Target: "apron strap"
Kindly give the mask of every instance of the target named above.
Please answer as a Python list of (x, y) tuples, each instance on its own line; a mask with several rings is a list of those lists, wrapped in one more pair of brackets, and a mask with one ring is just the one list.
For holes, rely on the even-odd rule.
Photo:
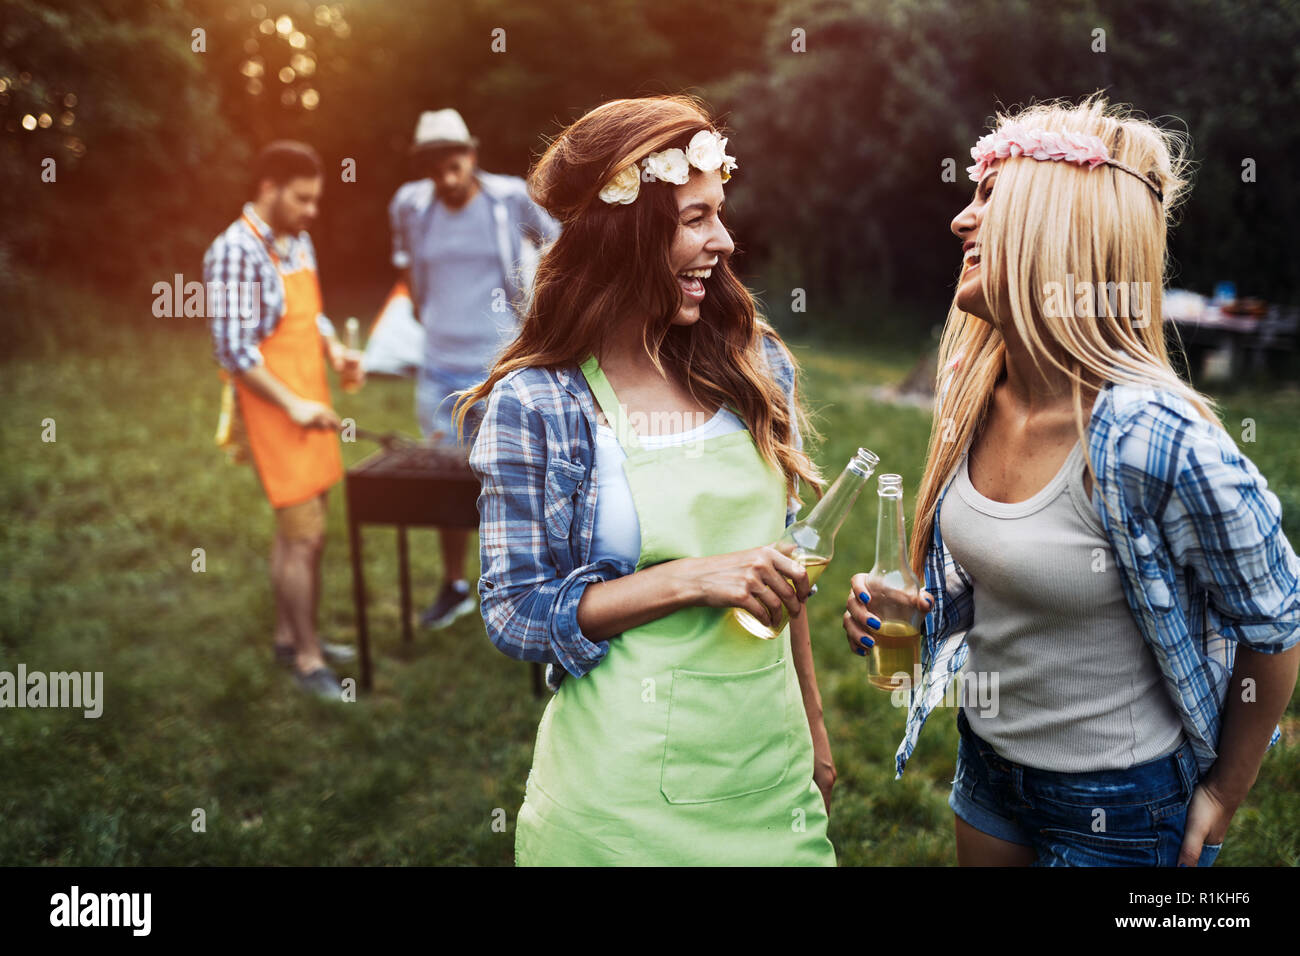
[(241, 220), (245, 223), (247, 227), (261, 242), (265, 250), (279, 273), (284, 274), (281, 265), (281, 260), (274, 249), (273, 244), (270, 238), (262, 233), (259, 229), (248, 217), (246, 213), (241, 213)]
[(601, 409), (616, 435), (625, 453), (630, 457), (642, 449), (637, 437), (624, 416), (616, 395), (598, 363), (596, 357), (592, 354), (579, 366)]

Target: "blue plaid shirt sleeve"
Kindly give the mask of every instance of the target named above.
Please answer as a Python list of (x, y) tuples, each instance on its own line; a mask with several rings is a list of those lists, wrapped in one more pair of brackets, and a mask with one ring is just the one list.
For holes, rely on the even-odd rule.
[[(257, 345), (264, 319), (260, 314), (245, 316), (241, 310), (241, 297), (243, 309), (251, 305), (247, 290), (260, 287), (260, 270), (257, 262), (241, 244), (222, 236), (212, 243), (205, 255), (203, 265), (205, 287), (222, 298), (211, 310), (210, 329), (216, 361), (230, 373), (241, 373), (264, 363)], [(267, 308), (262, 300), (254, 304), (260, 309)]]
[[(925, 642), (932, 654), (937, 653), (937, 647), (951, 636), (963, 634), (973, 623), (974, 597), (971, 579), (943, 543), (939, 513), (944, 495), (953, 480), (950, 475), (936, 502), (931, 542), (924, 565), (926, 590), (935, 601), (935, 605), (927, 615), (927, 638)], [(950, 372), (945, 378), (937, 395), (934, 415), (936, 422), (942, 422), (940, 415), (943, 402), (955, 376)]]
[(1160, 523), (1176, 565), (1191, 569), (1208, 594), (1211, 608), (1218, 617), (1218, 633), (1262, 653), (1279, 653), (1300, 642), (1300, 562), (1282, 530), (1280, 502), (1254, 464), (1241, 454), (1226, 431), (1202, 419), (1188, 419), (1157, 405), (1157, 415), (1146, 416), (1121, 445), (1135, 439), (1145, 445), (1148, 457), (1168, 458), (1148, 472), (1146, 495), (1148, 507), (1164, 502)]
[(481, 485), (479, 499), (481, 572), (478, 584), (481, 611), (490, 640), (503, 653), (515, 659), (557, 664), (577, 678), (592, 670), (608, 652), (607, 643), (588, 640), (577, 625), (577, 608), (588, 584), (620, 577), (628, 570), (611, 559), (601, 559), (561, 574), (548, 543), (548, 510), (559, 505), (575, 489), (571, 486), (551, 495), (553, 468), (563, 484), (565, 468), (552, 464), (562, 453), (548, 446), (548, 426), (541, 412), (522, 401), (511, 375), (498, 382), (490, 396), (469, 462)]

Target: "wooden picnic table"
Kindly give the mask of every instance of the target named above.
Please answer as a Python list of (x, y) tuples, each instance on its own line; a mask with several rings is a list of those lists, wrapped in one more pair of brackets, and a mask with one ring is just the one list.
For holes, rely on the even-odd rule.
[(1228, 354), (1229, 378), (1236, 379), (1249, 374), (1258, 374), (1266, 370), (1275, 355), (1295, 350), (1300, 319), (1300, 308), (1272, 305), (1261, 315), (1238, 314), (1207, 302), (1200, 311), (1165, 312), (1165, 322), (1174, 326), (1188, 355), (1189, 371), (1198, 375), (1210, 353)]

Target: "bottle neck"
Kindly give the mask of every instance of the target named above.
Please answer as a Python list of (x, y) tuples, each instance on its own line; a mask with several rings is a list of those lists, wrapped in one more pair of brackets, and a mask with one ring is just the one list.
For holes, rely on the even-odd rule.
[(885, 573), (891, 571), (902, 571), (910, 566), (906, 550), (906, 541), (902, 495), (879, 495), (879, 516), (877, 530), (875, 563), (872, 572)]
[(825, 541), (831, 542), (847, 518), (860, 493), (867, 483), (871, 471), (855, 469), (851, 464), (833, 483), (830, 488), (801, 523), (815, 527)]

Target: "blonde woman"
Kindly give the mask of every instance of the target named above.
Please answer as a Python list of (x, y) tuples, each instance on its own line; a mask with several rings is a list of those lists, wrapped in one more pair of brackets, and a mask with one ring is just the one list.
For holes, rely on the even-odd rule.
[[(941, 342), (939, 395), (911, 543), (912, 564), (927, 584), (918, 602), (930, 612), (896, 768), (900, 777), (922, 726), (959, 670), (959, 749), (952, 793), (960, 865), (1211, 865), (1234, 814), (1250, 789), (1296, 683), (1300, 624), (1297, 557), (1282, 532), (1279, 500), (1219, 423), (1212, 402), (1179, 379), (1167, 359), (1160, 305), (1169, 216), (1186, 191), (1184, 146), (1179, 138), (1095, 95), (1078, 104), (1043, 103), (1006, 116), (972, 149), (975, 198), (951, 223), (963, 245), (964, 267)], [(853, 576), (843, 624), (853, 651), (897, 610), (893, 594), (869, 592), (863, 574)]]

